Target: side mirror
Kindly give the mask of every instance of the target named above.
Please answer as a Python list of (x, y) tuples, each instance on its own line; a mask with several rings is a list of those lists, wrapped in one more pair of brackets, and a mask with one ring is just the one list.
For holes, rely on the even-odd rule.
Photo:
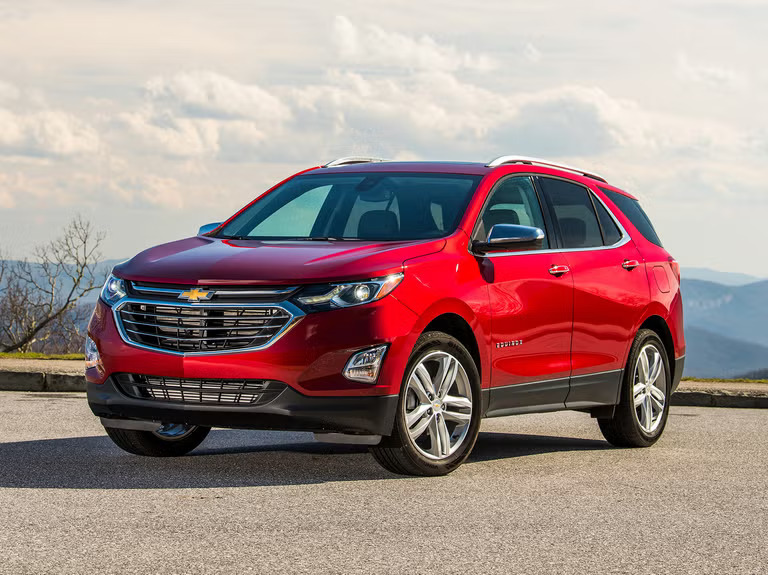
[(486, 241), (475, 241), (472, 245), (473, 251), (483, 254), (488, 252), (499, 251), (522, 251), (542, 248), (545, 237), (544, 231), (537, 227), (509, 224), (496, 224), (491, 229)]
[(212, 223), (206, 224), (200, 227), (197, 235), (204, 235), (214, 230), (220, 226), (222, 222), (218, 222), (216, 223)]

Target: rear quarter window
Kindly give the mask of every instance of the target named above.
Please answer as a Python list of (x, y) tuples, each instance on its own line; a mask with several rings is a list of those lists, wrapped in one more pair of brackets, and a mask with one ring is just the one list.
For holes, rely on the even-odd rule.
[(646, 239), (657, 246), (662, 247), (662, 243), (649, 218), (638, 201), (620, 193), (600, 187), (600, 189), (622, 212)]

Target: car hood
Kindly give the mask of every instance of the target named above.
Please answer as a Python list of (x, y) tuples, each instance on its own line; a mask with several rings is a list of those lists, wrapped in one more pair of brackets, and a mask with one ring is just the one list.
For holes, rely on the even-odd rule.
[(286, 241), (226, 240), (197, 236), (154, 247), (115, 267), (115, 273), (124, 279), (147, 282), (201, 285), (224, 284), (292, 284), (350, 280), (377, 277), (399, 271), (405, 260), (443, 250), (445, 239), (398, 242), (342, 241)]

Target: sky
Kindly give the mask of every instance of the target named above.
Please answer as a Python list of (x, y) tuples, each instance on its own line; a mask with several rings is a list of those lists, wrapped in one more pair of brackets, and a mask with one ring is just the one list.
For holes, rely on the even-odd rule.
[(761, 252), (768, 243), (768, 87), (768, 1), (702, 0), (556, 2), (552, 1), (339, 1), (67, 0), (0, 1), (0, 253), (24, 258), (35, 244), (54, 238), (73, 215), (82, 214), (108, 235), (103, 247), (104, 258), (126, 258), (152, 245), (193, 235), (201, 224), (223, 220), (265, 189), (298, 171), (342, 156), (363, 154), (399, 159), (487, 161), (499, 155), (518, 154), (560, 160), (598, 173), (641, 199), (668, 250), (684, 265), (768, 276), (768, 258)]

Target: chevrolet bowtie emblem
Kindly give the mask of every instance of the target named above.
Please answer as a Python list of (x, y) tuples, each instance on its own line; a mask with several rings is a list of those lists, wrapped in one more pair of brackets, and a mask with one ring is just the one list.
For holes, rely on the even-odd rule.
[(180, 293), (179, 299), (185, 299), (192, 302), (210, 300), (213, 296), (215, 292), (202, 290), (195, 288), (194, 289)]

